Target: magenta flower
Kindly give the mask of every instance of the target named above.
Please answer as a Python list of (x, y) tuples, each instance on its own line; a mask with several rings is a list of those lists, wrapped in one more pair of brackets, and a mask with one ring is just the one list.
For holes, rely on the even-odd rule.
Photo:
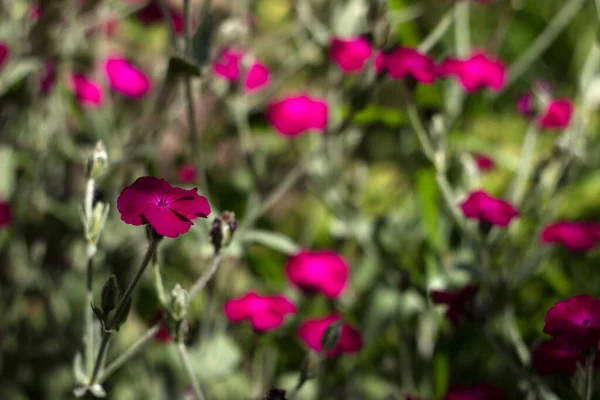
[(544, 129), (564, 129), (568, 127), (573, 113), (573, 107), (572, 102), (568, 99), (559, 99), (555, 100), (551, 100), (542, 114), (537, 121), (538, 127)]
[(337, 298), (345, 287), (348, 281), (349, 268), (345, 260), (336, 253), (328, 250), (320, 251), (314, 251), (302, 250), (289, 258), (286, 267), (286, 272), (290, 282), (305, 292), (309, 293), (319, 291), (329, 298)]
[(585, 365), (586, 361), (585, 357), (581, 351), (576, 347), (572, 346), (560, 337), (555, 337), (550, 340), (542, 342), (533, 349), (532, 354), (532, 364), (539, 375), (545, 376), (559, 373), (563, 373), (569, 376), (573, 376), (577, 370), (577, 364)]
[[(173, 341), (173, 339), (168, 330), (163, 322), (158, 330), (153, 337), (156, 342), (163, 343), (169, 343)], [(152, 326), (153, 325), (163, 318), (164, 314), (161, 310), (155, 313), (155, 314), (151, 322)]]
[(600, 240), (600, 225), (592, 222), (573, 222), (563, 221), (552, 224), (546, 226), (542, 232), (540, 237), (542, 242), (550, 244), (553, 243), (560, 243), (573, 252), (581, 252), (593, 249)]
[(5, 228), (9, 226), (12, 220), (12, 212), (11, 205), (7, 202), (5, 202), (0, 200), (0, 229)]
[(302, 93), (301, 95), (291, 96), (273, 102), (268, 105), (267, 114), (266, 116), (271, 125), (281, 134), (287, 136), (296, 136), (307, 131), (312, 130), (323, 132), (326, 128), (328, 120), (328, 106), (324, 99), (310, 97)]
[(240, 298), (229, 300), (225, 303), (224, 310), (226, 317), (232, 322), (240, 322), (245, 320), (249, 320), (254, 329), (258, 331), (263, 331), (275, 329), (282, 325), (287, 314), (293, 314), (297, 311), (295, 305), (284, 296), (280, 295), (266, 296), (261, 296), (251, 291)]
[(142, 71), (125, 59), (118, 56), (114, 56), (106, 60), (105, 67), (105, 72), (109, 80), (111, 88), (115, 91), (131, 98), (138, 99), (144, 96), (151, 88), (151, 82), (148, 76)]
[(386, 72), (386, 64), (385, 66), (386, 60), (386, 55), (384, 51), (378, 51), (375, 57), (374, 62), (374, 66), (375, 70), (378, 74), (382, 74)]
[[(223, 49), (216, 61), (212, 65), (213, 72), (219, 77), (233, 83), (238, 82), (243, 72), (242, 60), (245, 52), (239, 49)], [(252, 92), (266, 86), (270, 81), (270, 72), (266, 65), (255, 60), (249, 67), (244, 79), (244, 88), (246, 92)]]
[[(322, 338), (328, 326), (334, 322), (340, 320), (340, 316), (335, 313), (321, 319), (316, 319), (304, 321), (300, 326), (298, 332), (299, 337), (308, 347), (317, 352), (323, 351), (322, 344)], [(359, 351), (363, 346), (363, 341), (361, 333), (344, 322), (342, 325), (340, 338), (337, 344), (331, 349), (326, 352), (326, 357), (334, 357), (344, 353), (354, 353)]]
[(506, 226), (511, 222), (511, 220), (519, 215), (518, 211), (509, 202), (492, 197), (484, 191), (480, 190), (469, 194), (468, 198), (460, 205), (464, 215), (468, 218), (475, 219), (495, 225)]
[(476, 163), (480, 171), (488, 171), (494, 169), (495, 165), (495, 164), (494, 160), (490, 157), (484, 154), (480, 153), (474, 153), (473, 156)]
[(44, 71), (40, 81), (40, 92), (44, 95), (49, 95), (55, 85), (57, 76), (56, 65), (54, 61), (50, 60), (45, 63), (44, 67)]
[(598, 342), (600, 338), (600, 300), (584, 293), (566, 300), (560, 301), (550, 308), (546, 314), (545, 321), (544, 332), (554, 337), (561, 337), (569, 344), (583, 350), (598, 346)]
[(376, 69), (381, 71), (385, 70), (391, 78), (399, 79), (411, 76), (419, 82), (426, 84), (433, 83), (437, 76), (437, 69), (432, 59), (428, 56), (421, 53), (416, 49), (404, 47), (398, 47), (388, 52), (379, 54), (380, 59), (376, 61)]
[(346, 73), (353, 74), (360, 72), (364, 67), (371, 56), (373, 52), (370, 42), (366, 39), (362, 37), (352, 37), (348, 38), (333, 38), (330, 44), (329, 54), (333, 61)]
[(519, 96), (517, 100), (517, 111), (526, 117), (531, 118), (535, 115), (535, 104), (534, 99), (532, 95), (527, 93), (524, 93)]
[(121, 215), (121, 220), (128, 224), (137, 225), (150, 224), (159, 235), (174, 238), (188, 231), (193, 224), (192, 220), (198, 217), (206, 218), (210, 213), (210, 207), (206, 198), (198, 195), (196, 188), (189, 190), (173, 187), (163, 179), (152, 177), (140, 177), (131, 185), (122, 190), (117, 201), (117, 208)]
[(464, 60), (453, 58), (448, 58), (439, 66), (438, 71), (441, 76), (450, 76), (448, 75), (457, 76), (461, 85), (467, 92), (473, 92), (483, 87), (488, 87), (492, 90), (497, 92), (501, 91), (505, 84), (506, 76), (506, 70), (503, 63), (480, 52), (474, 54), (469, 58)]
[(83, 107), (95, 108), (101, 106), (103, 102), (103, 94), (99, 83), (90, 78), (89, 78), (82, 74), (76, 73), (71, 76), (70, 85), (69, 85), (76, 97), (79, 104)]
[(197, 179), (198, 174), (196, 166), (193, 164), (184, 164), (178, 169), (177, 174), (178, 178), (181, 183), (189, 184), (193, 184)]
[[(139, 10), (136, 15), (137, 19), (144, 24), (149, 25), (163, 23), (164, 21), (163, 15), (158, 0), (151, 0), (148, 4)], [(184, 18), (182, 13), (176, 9), (168, 5), (168, 10), (175, 33), (179, 36), (184, 34)]]
[(270, 71), (263, 63), (256, 62), (251, 65), (246, 76), (244, 84), (244, 88), (246, 92), (252, 92), (261, 88), (267, 85), (270, 81)]
[(502, 400), (506, 399), (506, 394), (502, 389), (487, 383), (483, 382), (474, 387), (468, 387), (461, 385), (452, 385), (443, 400)]
[(461, 289), (454, 291), (431, 290), (430, 295), (433, 303), (446, 305), (448, 306), (446, 316), (451, 323), (456, 326), (459, 326), (460, 319), (463, 315), (469, 318), (473, 317), (473, 302), (479, 288), (471, 283)]
[(10, 55), (10, 50), (8, 44), (4, 42), (0, 42), (0, 71), (4, 66), (4, 65), (7, 61)]

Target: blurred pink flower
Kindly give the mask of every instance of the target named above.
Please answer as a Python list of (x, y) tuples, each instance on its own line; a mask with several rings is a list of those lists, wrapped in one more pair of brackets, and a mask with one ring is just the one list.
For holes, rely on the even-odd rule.
[(368, 40), (362, 37), (353, 37), (345, 38), (335, 37), (331, 40), (329, 54), (332, 59), (344, 72), (352, 74), (360, 72), (370, 58), (373, 52), (371, 44)]
[[(212, 66), (213, 72), (218, 76), (230, 82), (237, 82), (243, 74), (242, 60), (245, 52), (240, 49), (223, 49)], [(246, 92), (252, 92), (266, 86), (270, 81), (270, 72), (266, 65), (258, 61), (254, 61), (249, 67), (244, 79), (244, 88)]]
[(409, 75), (419, 82), (426, 84), (432, 83), (436, 80), (437, 72), (436, 66), (431, 58), (415, 49), (404, 47), (398, 47), (388, 52), (379, 54), (380, 60), (376, 60), (376, 69), (387, 72), (391, 78), (405, 78)]
[(468, 387), (461, 385), (452, 385), (443, 400), (502, 400), (506, 399), (506, 394), (502, 389), (487, 383), (483, 382), (474, 387)]
[(524, 93), (519, 96), (517, 100), (517, 111), (521, 114), (531, 119), (535, 114), (535, 108), (534, 99), (532, 95), (528, 93)]
[[(158, 0), (151, 0), (150, 2), (139, 10), (136, 15), (137, 19), (144, 24), (149, 25), (164, 23), (163, 14)], [(168, 5), (168, 10), (175, 33), (180, 36), (184, 34), (184, 25), (185, 23), (183, 13), (176, 9)], [(134, 3), (138, 1), (128, 1)]]
[(83, 107), (88, 107), (95, 108), (101, 106), (103, 102), (103, 93), (100, 84), (82, 74), (77, 73), (72, 75), (69, 85), (76, 97), (79, 104)]
[(117, 208), (121, 215), (121, 220), (128, 224), (139, 226), (145, 224), (150, 224), (159, 235), (174, 238), (188, 231), (193, 224), (192, 220), (199, 217), (206, 218), (211, 212), (210, 207), (206, 198), (198, 195), (196, 188), (188, 190), (171, 186), (166, 180), (153, 177), (140, 177), (131, 185), (123, 189), (117, 201)]
[(492, 224), (492, 225), (507, 226), (513, 218), (517, 217), (519, 214), (512, 204), (506, 201), (492, 197), (484, 191), (481, 190), (470, 193), (467, 198), (460, 206), (464, 214), (468, 218), (475, 219)]
[(248, 319), (255, 330), (262, 331), (275, 329), (283, 323), (286, 315), (296, 313), (296, 307), (292, 302), (282, 295), (265, 296), (261, 296), (252, 291), (237, 299), (228, 300), (225, 304), (224, 309), (225, 314), (231, 322), (240, 322)]
[(386, 60), (386, 55), (384, 51), (383, 50), (379, 50), (376, 55), (374, 61), (374, 66), (375, 70), (378, 74), (382, 74), (386, 72), (386, 64), (385, 66)]
[(587, 363), (584, 355), (578, 348), (571, 345), (560, 337), (555, 337), (550, 340), (545, 341), (536, 346), (532, 352), (532, 365), (539, 375), (544, 376), (551, 375), (559, 373), (563, 373), (569, 376), (573, 376), (577, 370), (578, 364), (583, 365)]
[(267, 112), (267, 119), (280, 134), (287, 136), (296, 136), (307, 131), (312, 130), (323, 132), (326, 128), (328, 120), (328, 106), (324, 99), (310, 97), (302, 93), (301, 95), (289, 96), (273, 102), (268, 105)]
[(600, 300), (587, 294), (581, 294), (558, 302), (548, 310), (545, 319), (544, 332), (554, 337), (561, 337), (569, 344), (582, 350), (587, 350), (591, 348), (596, 348), (600, 339)]
[[(159, 329), (155, 334), (153, 338), (156, 342), (163, 343), (169, 343), (173, 341), (173, 339), (165, 325), (164, 320)], [(159, 321), (164, 317), (164, 314), (161, 310), (155, 313), (151, 323), (153, 325)]]
[(550, 244), (553, 243), (560, 243), (573, 252), (578, 252), (587, 251), (593, 249), (600, 240), (600, 225), (593, 222), (573, 222), (563, 221), (547, 225), (542, 232), (541, 237), (542, 242)]
[(181, 183), (190, 184), (195, 183), (198, 175), (196, 166), (190, 163), (182, 165), (178, 170), (177, 173), (178, 178)]
[(5, 228), (9, 226), (12, 220), (12, 210), (11, 206), (8, 202), (2, 201), (0, 199), (0, 229)]
[(573, 103), (568, 99), (556, 99), (549, 102), (544, 112), (539, 118), (537, 122), (538, 127), (544, 129), (564, 129), (568, 127), (573, 113)]
[(451, 323), (456, 326), (459, 326), (461, 316), (471, 317), (473, 314), (473, 301), (478, 291), (478, 287), (470, 283), (461, 289), (453, 291), (433, 290), (430, 293), (431, 298), (433, 303), (439, 305), (439, 304), (448, 305), (447, 309), (446, 316)]
[(506, 76), (506, 69), (503, 63), (481, 52), (477, 52), (467, 59), (448, 58), (439, 66), (438, 71), (440, 76), (450, 76), (448, 75), (457, 76), (461, 85), (467, 92), (473, 92), (483, 87), (488, 87), (492, 90), (497, 92), (501, 91), (505, 84)]
[(51, 92), (55, 85), (57, 76), (56, 67), (54, 60), (50, 60), (45, 63), (44, 67), (44, 71), (40, 81), (40, 91), (43, 95), (47, 95)]
[[(322, 343), (322, 339), (328, 326), (334, 322), (340, 320), (340, 316), (335, 313), (321, 319), (313, 319), (305, 321), (300, 325), (298, 332), (299, 337), (308, 347), (317, 352), (323, 351)], [(331, 349), (326, 352), (326, 357), (334, 357), (344, 353), (354, 353), (359, 351), (363, 346), (363, 340), (360, 331), (343, 322), (341, 330), (341, 334), (338, 343)]]
[(31, 6), (28, 11), (28, 18), (33, 22), (37, 22), (41, 16), (41, 7), (38, 5), (34, 5), (36, 6)]
[(145, 73), (125, 59), (118, 56), (114, 56), (107, 59), (105, 65), (105, 71), (110, 83), (110, 87), (117, 92), (122, 94), (128, 97), (138, 99), (143, 97), (151, 88), (151, 82), (149, 78)]
[(484, 154), (480, 153), (474, 153), (473, 156), (476, 163), (480, 171), (488, 171), (494, 169), (495, 165), (495, 164), (494, 160), (490, 157)]
[(245, 80), (244, 87), (247, 92), (252, 92), (261, 88), (267, 85), (270, 81), (270, 72), (268, 68), (262, 63), (256, 62), (250, 66)]
[(339, 297), (348, 282), (349, 268), (345, 260), (335, 252), (327, 250), (321, 251), (314, 251), (302, 250), (289, 258), (286, 267), (286, 273), (290, 282), (304, 291), (309, 292), (320, 291), (326, 296), (333, 299)]
[(8, 44), (4, 42), (0, 42), (0, 71), (4, 66), (4, 65), (7, 61), (10, 55), (10, 50)]

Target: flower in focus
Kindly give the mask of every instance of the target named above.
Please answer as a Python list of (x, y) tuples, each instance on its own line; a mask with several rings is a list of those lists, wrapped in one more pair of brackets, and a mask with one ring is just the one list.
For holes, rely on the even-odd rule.
[(411, 76), (419, 82), (426, 84), (434, 83), (437, 75), (436, 67), (432, 59), (428, 56), (421, 53), (416, 49), (404, 47), (397, 47), (392, 50), (384, 53), (380, 53), (378, 61), (376, 58), (376, 69), (379, 71), (384, 71), (388, 73), (390, 77), (397, 79), (405, 78)]
[(143, 97), (151, 88), (151, 82), (148, 76), (142, 71), (125, 59), (117, 56), (107, 59), (105, 66), (105, 72), (109, 80), (111, 88), (117, 92), (122, 94), (128, 97), (137, 99)]
[(10, 225), (12, 218), (12, 210), (10, 205), (8, 202), (0, 201), (0, 229), (7, 227)]
[(370, 58), (373, 52), (370, 42), (366, 39), (362, 37), (351, 37), (349, 38), (333, 38), (330, 44), (329, 54), (332, 59), (344, 72), (352, 74), (360, 72)]
[(212, 66), (213, 72), (219, 77), (231, 82), (237, 82), (244, 72), (244, 88), (246, 92), (252, 92), (266, 86), (270, 81), (270, 72), (266, 65), (256, 60), (250, 64), (247, 71), (243, 71), (243, 67), (242, 63), (244, 56), (244, 51), (239, 49), (233, 49), (229, 48), (221, 51), (219, 56)]
[(557, 99), (555, 100), (551, 100), (547, 105), (545, 110), (537, 121), (538, 127), (544, 129), (564, 129), (568, 127), (573, 113), (573, 107), (572, 102), (568, 99)]
[(501, 389), (493, 385), (483, 382), (473, 387), (468, 387), (461, 385), (452, 385), (443, 400), (502, 400), (506, 399), (506, 393)]
[(511, 220), (519, 215), (518, 211), (509, 202), (495, 198), (481, 190), (470, 193), (466, 200), (460, 204), (463, 213), (467, 218), (476, 219), (493, 225), (506, 226), (511, 222)]
[[(314, 319), (305, 321), (300, 325), (298, 333), (300, 339), (310, 348), (317, 352), (322, 352), (322, 339), (329, 325), (336, 321), (340, 320), (340, 315), (333, 314), (321, 319)], [(327, 357), (334, 357), (343, 353), (354, 353), (359, 351), (363, 346), (363, 341), (361, 333), (344, 322), (341, 328), (341, 334), (338, 343), (326, 353)]]
[(349, 268), (344, 259), (336, 253), (332, 251), (312, 251), (302, 250), (289, 258), (286, 267), (286, 272), (289, 280), (296, 286), (306, 292), (320, 291), (326, 296), (330, 298), (335, 298), (339, 296), (348, 282)]
[(447, 58), (438, 68), (439, 75), (444, 76), (452, 75), (458, 77), (461, 86), (468, 92), (473, 92), (483, 87), (488, 87), (492, 90), (497, 92), (501, 91), (505, 84), (506, 76), (506, 70), (503, 63), (495, 59), (491, 58), (484, 53), (478, 52), (467, 59)]
[[(159, 329), (155, 334), (153, 338), (156, 342), (163, 343), (169, 343), (173, 341), (173, 339), (165, 325), (164, 320)], [(164, 313), (160, 311), (154, 314), (154, 316), (151, 322), (152, 326), (159, 321), (164, 317)]]
[(4, 42), (0, 42), (0, 70), (3, 68), (10, 55), (10, 50), (8, 44)]
[(173, 187), (163, 179), (152, 177), (140, 177), (131, 185), (122, 190), (117, 201), (117, 208), (121, 215), (121, 220), (128, 224), (139, 226), (145, 224), (150, 224), (159, 235), (174, 238), (188, 231), (193, 224), (192, 220), (199, 217), (206, 218), (210, 213), (210, 207), (206, 198), (198, 195), (196, 188), (187, 190), (181, 188)]
[(473, 302), (478, 290), (477, 286), (470, 284), (461, 289), (454, 291), (431, 290), (430, 294), (433, 304), (443, 304), (448, 306), (446, 316), (453, 325), (458, 326), (463, 315), (469, 317), (473, 316)]
[(178, 179), (181, 183), (190, 184), (196, 182), (198, 174), (197, 170), (195, 165), (190, 163), (191, 164), (185, 164), (180, 167), (177, 172)]
[(267, 118), (271, 125), (281, 134), (287, 136), (296, 136), (307, 131), (312, 130), (323, 132), (326, 128), (328, 120), (328, 105), (324, 100), (317, 98), (313, 98), (303, 94), (302, 95), (290, 96), (284, 98), (273, 102), (268, 105), (267, 114)]
[(296, 307), (292, 302), (282, 295), (265, 296), (261, 296), (251, 291), (240, 298), (229, 300), (225, 303), (224, 310), (226, 316), (232, 322), (239, 322), (248, 319), (255, 330), (260, 331), (272, 330), (280, 326), (283, 322), (286, 315), (296, 313)]
[[(158, 0), (151, 0), (148, 4), (139, 10), (136, 15), (137, 19), (144, 24), (149, 25), (158, 24), (164, 22), (163, 14)], [(184, 35), (184, 18), (182, 13), (176, 9), (168, 5), (168, 10), (173, 28), (174, 32), (178, 35)]]
[(577, 252), (588, 251), (595, 247), (600, 240), (600, 225), (592, 222), (573, 222), (563, 221), (548, 225), (544, 228), (541, 234), (541, 240), (545, 243), (560, 243), (572, 252)]
[(47, 95), (51, 92), (55, 85), (57, 76), (56, 67), (54, 60), (50, 60), (45, 63), (44, 67), (44, 71), (42, 76), (40, 80), (40, 91), (43, 95)]
[(70, 85), (69, 85), (76, 97), (79, 104), (84, 107), (90, 107), (95, 108), (101, 106), (103, 102), (103, 94), (99, 83), (79, 73), (71, 75)]
[(600, 300), (587, 294), (582, 294), (558, 302), (548, 310), (545, 319), (544, 332), (554, 337), (561, 337), (569, 344), (578, 348), (584, 350), (597, 346), (600, 339)]
[(480, 153), (474, 153), (473, 157), (480, 171), (488, 171), (494, 169), (495, 165), (495, 164), (494, 160), (490, 157), (484, 154)]
[(532, 354), (532, 364), (538, 374), (543, 376), (552, 375), (558, 373), (563, 373), (569, 376), (573, 376), (577, 370), (577, 364), (585, 365), (586, 360), (584, 355), (578, 348), (571, 345), (560, 337), (555, 337), (550, 340), (542, 342), (533, 349)]

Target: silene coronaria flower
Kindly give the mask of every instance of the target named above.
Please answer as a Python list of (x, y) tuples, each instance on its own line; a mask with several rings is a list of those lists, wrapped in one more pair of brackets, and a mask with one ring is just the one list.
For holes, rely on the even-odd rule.
[[(328, 327), (334, 322), (340, 320), (341, 316), (333, 314), (321, 319), (314, 319), (303, 322), (299, 327), (298, 336), (308, 347), (317, 352), (323, 351), (322, 343), (322, 339)], [(363, 346), (363, 341), (361, 332), (344, 322), (341, 327), (340, 338), (336, 345), (326, 352), (326, 357), (334, 357), (344, 353), (354, 353), (359, 351)]]
[(254, 329), (258, 331), (265, 331), (275, 329), (282, 325), (286, 315), (296, 313), (296, 306), (284, 296), (280, 295), (263, 296), (259, 295), (252, 290), (240, 298), (228, 300), (225, 304), (224, 311), (230, 322), (240, 322), (245, 320), (249, 320)]
[(434, 304), (441, 305), (447, 305), (447, 309), (446, 316), (453, 325), (458, 326), (462, 317), (472, 318), (474, 314), (474, 300), (479, 288), (472, 284), (470, 284), (458, 290), (451, 291), (445, 290), (432, 290), (430, 293), (431, 299)]
[(480, 171), (489, 171), (494, 169), (495, 167), (495, 161), (490, 157), (484, 154), (480, 153), (475, 153), (474, 152), (473, 157), (477, 166)]
[(192, 184), (196, 182), (198, 174), (196, 166), (192, 163), (188, 163), (183, 165), (179, 167), (177, 171), (177, 175), (179, 182), (186, 184)]
[(319, 251), (314, 251), (302, 250), (289, 258), (286, 267), (286, 273), (291, 283), (301, 289), (306, 293), (319, 292), (330, 298), (337, 298), (341, 293), (347, 284), (349, 276), (349, 268), (345, 260), (335, 252), (327, 250)]
[[(164, 17), (158, 0), (151, 0), (148, 4), (141, 8), (136, 14), (137, 19), (142, 23), (146, 25), (150, 25), (164, 23)], [(184, 33), (184, 22), (185, 24), (183, 13), (169, 5), (168, 6), (168, 11), (175, 34), (181, 37)]]
[(8, 202), (0, 201), (0, 229), (8, 227), (10, 225), (12, 218), (12, 210), (10, 205)]
[(331, 40), (329, 54), (331, 58), (342, 71), (351, 74), (359, 73), (365, 66), (371, 57), (373, 52), (371, 44), (365, 37), (353, 37), (345, 38), (335, 37)]
[(460, 206), (464, 214), (467, 218), (474, 219), (494, 225), (503, 226), (507, 226), (513, 218), (517, 217), (519, 214), (513, 205), (506, 201), (492, 197), (484, 191), (480, 190), (469, 194), (466, 200), (462, 202)]
[(555, 99), (549, 101), (543, 113), (539, 117), (537, 121), (538, 128), (551, 130), (554, 129), (564, 129), (569, 126), (573, 112), (573, 105), (570, 99)]
[(103, 102), (103, 93), (100, 84), (94, 80), (80, 73), (76, 73), (71, 76), (69, 86), (73, 92), (78, 102), (82, 107), (95, 108), (101, 106)]
[(266, 86), (270, 81), (271, 73), (267, 66), (258, 60), (254, 60), (249, 63), (246, 72), (242, 64), (245, 54), (245, 50), (231, 48), (223, 49), (212, 66), (213, 71), (217, 76), (230, 82), (238, 82), (243, 75), (243, 87), (246, 92), (252, 92), (260, 89)]
[(327, 126), (328, 118), (328, 106), (324, 99), (309, 96), (304, 94), (288, 96), (274, 101), (268, 105), (266, 116), (271, 125), (281, 134), (285, 136), (296, 136), (309, 131), (324, 132)]
[(7, 61), (10, 55), (10, 50), (8, 44), (4, 42), (0, 42), (0, 71), (4, 66), (4, 65)]
[(558, 373), (562, 373), (568, 376), (572, 376), (577, 372), (578, 364), (584, 366), (586, 362), (585, 355), (576, 347), (571, 345), (559, 336), (538, 344), (532, 351), (532, 365), (539, 375), (544, 376), (553, 375)]
[(469, 387), (461, 385), (452, 385), (443, 400), (502, 400), (506, 399), (506, 393), (501, 389), (493, 385), (483, 382), (473, 387)]
[(494, 91), (498, 92), (502, 90), (506, 81), (506, 68), (502, 62), (482, 52), (478, 52), (465, 59), (451, 58), (445, 59), (438, 68), (438, 72), (440, 76), (453, 76), (457, 77), (461, 86), (468, 92), (474, 92), (481, 88), (487, 87)]
[(375, 62), (375, 67), (378, 72), (387, 72), (390, 77), (396, 79), (401, 79), (411, 77), (423, 84), (431, 84), (436, 80), (437, 74), (437, 69), (431, 57), (421, 53), (416, 49), (405, 47), (395, 47), (394, 49), (380, 53)]
[(563, 221), (551, 224), (545, 227), (542, 232), (540, 238), (542, 242), (547, 244), (560, 243), (572, 252), (581, 252), (588, 251), (594, 248), (600, 240), (600, 225), (593, 222), (584, 222)]
[(196, 188), (188, 190), (171, 186), (166, 180), (153, 177), (140, 177), (133, 184), (123, 189), (117, 201), (117, 208), (121, 215), (121, 219), (127, 224), (138, 225), (150, 224), (159, 235), (174, 238), (188, 231), (193, 224), (193, 220), (199, 217), (206, 218), (211, 212), (210, 207), (206, 198), (198, 195)]
[(111, 89), (125, 96), (135, 99), (143, 98), (151, 89), (151, 80), (144, 72), (127, 60), (119, 56), (112, 56), (106, 60), (104, 67), (106, 75), (110, 83)]
[(559, 337), (569, 344), (582, 350), (586, 350), (592, 348), (596, 348), (600, 339), (600, 300), (587, 294), (582, 294), (558, 302), (548, 310), (545, 319), (545, 323), (543, 331), (553, 337)]

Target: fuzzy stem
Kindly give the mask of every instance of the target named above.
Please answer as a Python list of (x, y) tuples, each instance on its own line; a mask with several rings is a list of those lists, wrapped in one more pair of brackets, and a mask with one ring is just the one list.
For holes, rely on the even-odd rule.
[(223, 252), (219, 252), (214, 257), (205, 274), (204, 274), (196, 281), (192, 287), (189, 292), (189, 296), (190, 300), (194, 298), (206, 285), (214, 275), (216, 272), (223, 256)]
[(454, 21), (455, 17), (455, 14), (453, 10), (450, 10), (441, 18), (437, 25), (428, 35), (418, 46), (418, 50), (421, 52), (426, 53), (432, 49), (444, 36)]
[(189, 378), (191, 382), (197, 400), (204, 400), (205, 398), (198, 381), (196, 374), (194, 370), (188, 354), (187, 349), (184, 343), (182, 342), (177, 344), (177, 348), (184, 367)]

